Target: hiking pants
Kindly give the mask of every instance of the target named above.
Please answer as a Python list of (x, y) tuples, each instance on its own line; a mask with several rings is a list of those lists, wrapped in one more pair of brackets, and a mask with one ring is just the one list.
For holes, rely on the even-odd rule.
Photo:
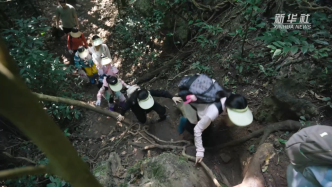
[(155, 102), (152, 108), (151, 108), (147, 110), (141, 109), (141, 108), (136, 110), (132, 110), (139, 122), (143, 124), (146, 122), (147, 117), (147, 113), (152, 112), (150, 111), (154, 111), (160, 116), (158, 117), (162, 118), (166, 116), (166, 109), (165, 107), (160, 105), (159, 103)]

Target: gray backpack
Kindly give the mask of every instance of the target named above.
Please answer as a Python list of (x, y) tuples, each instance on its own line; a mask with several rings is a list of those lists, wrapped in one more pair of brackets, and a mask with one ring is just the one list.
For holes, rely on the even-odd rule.
[(332, 165), (332, 127), (323, 125), (314, 125), (316, 126), (311, 126), (303, 129), (294, 134), (286, 143), (286, 152), (292, 164), (298, 167), (317, 166), (325, 166)]
[(180, 82), (178, 86), (179, 90), (179, 91), (178, 95), (185, 101), (186, 100), (186, 96), (189, 95), (193, 94), (197, 97), (197, 101), (193, 102), (194, 103), (202, 103), (206, 104), (211, 103), (215, 103), (215, 104), (218, 109), (220, 114), (222, 111), (221, 103), (216, 100), (217, 99), (217, 95), (216, 93), (223, 90), (221, 86), (214, 80), (204, 74), (197, 74), (193, 75), (185, 76)]

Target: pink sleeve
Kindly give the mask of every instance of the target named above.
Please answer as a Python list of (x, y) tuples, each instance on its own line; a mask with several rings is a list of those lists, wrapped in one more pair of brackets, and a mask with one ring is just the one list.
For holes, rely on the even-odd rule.
[(108, 84), (106, 80), (106, 75), (103, 80), (103, 87), (109, 87)]
[(102, 95), (104, 98), (105, 96), (104, 97), (105, 89), (103, 85), (99, 90), (97, 94), (97, 100), (101, 100)]
[(112, 66), (112, 70), (114, 74), (117, 74), (118, 73), (118, 69), (114, 66)]
[(121, 81), (122, 85), (126, 87), (127, 88), (130, 86), (128, 85), (122, 80)]
[(194, 133), (195, 139), (194, 137), (196, 149), (196, 156), (203, 157), (204, 157), (204, 152), (205, 150), (202, 143), (202, 134), (205, 129), (211, 124), (211, 119), (207, 116), (205, 116), (201, 119), (200, 119), (194, 129)]

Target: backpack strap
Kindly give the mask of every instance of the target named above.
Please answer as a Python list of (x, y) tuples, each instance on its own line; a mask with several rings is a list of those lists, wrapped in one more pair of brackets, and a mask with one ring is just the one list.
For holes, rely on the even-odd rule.
[(216, 102), (214, 103), (218, 110), (219, 116), (223, 111), (222, 107), (221, 102)]
[(191, 85), (191, 84), (200, 76), (196, 74), (194, 75), (189, 79), (187, 83), (188, 89), (189, 89)]
[(208, 92), (214, 87), (215, 83), (214, 81), (211, 86), (204, 92), (200, 95), (203, 95)]

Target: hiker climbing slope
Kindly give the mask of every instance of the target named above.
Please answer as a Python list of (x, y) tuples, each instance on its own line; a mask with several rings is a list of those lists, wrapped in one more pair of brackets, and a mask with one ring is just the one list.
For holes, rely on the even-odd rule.
[(287, 179), (288, 187), (315, 187), (319, 186), (326, 187), (332, 187), (332, 127), (323, 125), (314, 125), (303, 129), (292, 135), (290, 139), (286, 142), (286, 146), (285, 150), (291, 162), (287, 169)]
[[(248, 107), (246, 98), (239, 94), (234, 94), (231, 92), (222, 88), (215, 80), (203, 74), (196, 74), (196, 75), (184, 77), (179, 84), (179, 96), (182, 97), (185, 102), (183, 106), (184, 110), (184, 117), (181, 117), (178, 128), (180, 135), (186, 130), (195, 136), (196, 156), (196, 164), (201, 162), (204, 156), (204, 152), (205, 150), (203, 146), (208, 141), (211, 134), (212, 128), (210, 124), (221, 114), (229, 117), (229, 122), (238, 126), (246, 126), (252, 123), (253, 119), (252, 113)], [(196, 118), (198, 114), (199, 119)]]
[(140, 123), (144, 124), (146, 121), (146, 116), (148, 112), (154, 111), (158, 114), (160, 118), (159, 121), (165, 120), (166, 118), (166, 107), (162, 106), (158, 103), (154, 101), (153, 97), (163, 97), (171, 99), (176, 103), (180, 102), (182, 99), (179, 97), (175, 97), (168, 92), (169, 91), (161, 90), (151, 90), (147, 91), (146, 89), (142, 89), (138, 86), (137, 85), (133, 85), (128, 88), (127, 93), (129, 99), (127, 101), (122, 109), (121, 114), (116, 118), (120, 121), (122, 121), (127, 110), (131, 109)]

